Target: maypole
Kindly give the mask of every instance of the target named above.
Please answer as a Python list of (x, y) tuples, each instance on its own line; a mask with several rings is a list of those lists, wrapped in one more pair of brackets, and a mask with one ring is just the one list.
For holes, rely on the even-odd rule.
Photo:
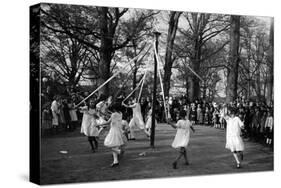
[[(156, 56), (157, 54), (154, 54), (154, 82), (153, 95), (152, 112), (152, 121), (151, 128), (150, 145), (152, 147), (154, 147), (155, 131), (155, 117), (156, 99), (157, 83), (157, 61)], [(158, 53), (158, 39), (161, 34), (161, 33), (156, 31), (154, 32), (155, 38), (155, 42), (156, 52)]]

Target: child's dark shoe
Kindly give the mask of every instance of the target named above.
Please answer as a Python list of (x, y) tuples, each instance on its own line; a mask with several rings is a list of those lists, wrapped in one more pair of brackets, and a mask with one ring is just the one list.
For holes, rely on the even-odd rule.
[(120, 164), (118, 163), (113, 163), (109, 166), (113, 168), (118, 166)]
[(172, 163), (173, 169), (177, 169), (177, 163), (175, 162)]

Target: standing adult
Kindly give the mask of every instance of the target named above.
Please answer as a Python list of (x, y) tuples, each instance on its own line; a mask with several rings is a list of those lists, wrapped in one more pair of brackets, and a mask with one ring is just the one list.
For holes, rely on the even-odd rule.
[(52, 117), (52, 123), (53, 129), (55, 132), (56, 133), (58, 132), (59, 124), (59, 113), (60, 113), (59, 109), (59, 105), (58, 101), (60, 97), (56, 95), (54, 98), (54, 100), (53, 100), (51, 105)]

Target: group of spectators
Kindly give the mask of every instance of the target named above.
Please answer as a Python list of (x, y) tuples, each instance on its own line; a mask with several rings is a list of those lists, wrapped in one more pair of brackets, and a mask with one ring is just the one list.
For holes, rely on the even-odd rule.
[(60, 132), (70, 131), (74, 131), (79, 125), (79, 121), (80, 123), (83, 115), (73, 107), (77, 101), (77, 97), (75, 96), (69, 97), (56, 95), (53, 100), (45, 103), (42, 107), (42, 115), (41, 119), (42, 121), (42, 125), (41, 129), (42, 131), (42, 135), (47, 135), (56, 134)]
[[(237, 115), (244, 123), (245, 128), (243, 132), (243, 137), (255, 141), (265, 143), (269, 145), (273, 145), (273, 104), (267, 105), (263, 102), (257, 102), (249, 101), (238, 99), (228, 104), (225, 103), (207, 102), (204, 100), (196, 100), (193, 102), (188, 102), (183, 96), (178, 98), (172, 98), (166, 99), (166, 104), (168, 111), (168, 115), (172, 120), (176, 122), (179, 118), (179, 112), (182, 110), (186, 111), (187, 115), (189, 119), (194, 125), (198, 125), (211, 126), (218, 129), (226, 129), (227, 124), (223, 117), (227, 112), (228, 107), (233, 107), (235, 110)], [(158, 118), (160, 122), (165, 122), (164, 113), (163, 102), (160, 100), (159, 104)]]

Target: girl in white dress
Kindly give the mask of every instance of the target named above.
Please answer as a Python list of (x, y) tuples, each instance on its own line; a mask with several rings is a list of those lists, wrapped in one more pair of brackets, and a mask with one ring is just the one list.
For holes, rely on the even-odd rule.
[(226, 121), (227, 122), (226, 131), (226, 149), (229, 149), (232, 153), (235, 159), (237, 164), (237, 168), (240, 168), (241, 166), (241, 162), (243, 159), (244, 144), (242, 139), (241, 136), (241, 128), (244, 128), (244, 124), (243, 123), (239, 117), (235, 116), (235, 109), (230, 107), (228, 110), (229, 116), (227, 116), (223, 115), (223, 117)]
[[(97, 123), (100, 124), (102, 124), (106, 122), (110, 117), (110, 113), (108, 109), (109, 105), (110, 106), (112, 102), (112, 96), (110, 96), (106, 99), (104, 95), (102, 95), (100, 99), (101, 101), (96, 104), (96, 109), (98, 113), (99, 118), (97, 119)], [(99, 134), (101, 134), (101, 133), (103, 129), (104, 128), (100, 128), (99, 130)]]
[(120, 108), (116, 105), (117, 106), (112, 106), (113, 113), (111, 114), (111, 118), (106, 122), (102, 124), (99, 125), (102, 126), (110, 124), (110, 129), (106, 137), (105, 136), (104, 145), (107, 147), (111, 148), (113, 157), (113, 162), (111, 165), (111, 167), (115, 167), (119, 165), (118, 155), (123, 155), (124, 151), (122, 147), (125, 143), (124, 139), (125, 139), (122, 132), (122, 113), (120, 112)]
[(129, 125), (130, 129), (130, 140), (135, 140), (134, 128), (136, 127), (142, 130), (143, 130), (147, 137), (150, 134), (146, 131), (145, 126), (141, 112), (141, 108), (139, 103), (135, 101), (137, 100), (135, 99), (133, 99), (132, 102), (134, 104), (130, 105), (127, 105), (122, 102), (122, 105), (126, 107), (127, 108), (132, 108), (133, 112), (133, 116), (131, 120), (130, 121)]
[(76, 98), (72, 97), (71, 102), (70, 100), (68, 104), (70, 119), (70, 129), (73, 130), (76, 128), (78, 122), (77, 109), (75, 109), (75, 102), (74, 104), (75, 99)]
[[(95, 101), (92, 99), (91, 98), (89, 107), (85, 106), (80, 108), (80, 111), (83, 112), (83, 116), (82, 121), (81, 130), (80, 132), (84, 134), (84, 135), (88, 137), (88, 141), (90, 144), (93, 153), (98, 147), (98, 143), (97, 138), (99, 135), (99, 131), (97, 126), (98, 126), (96, 121), (98, 117), (95, 108)], [(95, 143), (95, 147), (94, 148), (93, 142)]]
[[(147, 116), (146, 125), (145, 123), (146, 132), (148, 135), (149, 137), (151, 135), (151, 131), (152, 121), (152, 110), (151, 108), (148, 112)], [(155, 127), (157, 124), (157, 122), (155, 118)]]
[(189, 162), (187, 157), (187, 153), (186, 149), (188, 145), (190, 137), (190, 128), (194, 133), (195, 131), (191, 123), (186, 117), (186, 112), (181, 110), (179, 119), (176, 125), (172, 124), (169, 120), (168, 122), (173, 128), (177, 129), (176, 135), (172, 144), (172, 147), (178, 150), (179, 152), (179, 154), (176, 159), (172, 164), (173, 164), (173, 168), (176, 169), (178, 160), (183, 156), (185, 160), (185, 164), (189, 166)]

